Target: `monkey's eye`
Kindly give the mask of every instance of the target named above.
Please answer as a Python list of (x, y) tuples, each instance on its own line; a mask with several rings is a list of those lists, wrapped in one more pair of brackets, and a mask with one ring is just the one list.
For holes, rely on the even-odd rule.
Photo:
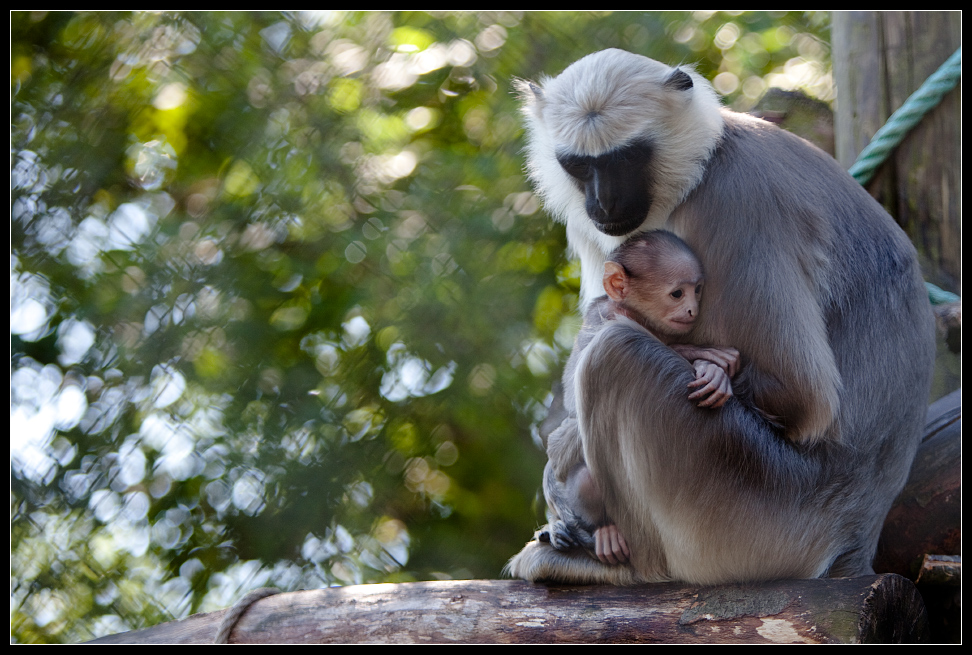
[(676, 289), (678, 290), (673, 291), (670, 295), (676, 300), (681, 298), (684, 292), (680, 289)]
[(581, 163), (573, 163), (564, 167), (567, 173), (573, 177), (583, 180), (588, 178), (590, 174), (589, 167), (587, 164)]
[(695, 289), (695, 292), (697, 296), (701, 295), (702, 289), (702, 284), (698, 284)]
[(587, 158), (572, 156), (559, 156), (558, 160), (564, 170), (571, 176), (579, 180), (585, 180), (589, 178), (591, 174), (591, 165)]

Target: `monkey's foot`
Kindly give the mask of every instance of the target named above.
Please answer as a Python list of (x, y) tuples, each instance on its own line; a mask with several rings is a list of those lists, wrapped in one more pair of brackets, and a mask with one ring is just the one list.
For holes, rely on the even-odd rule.
[(540, 541), (538, 539), (528, 542), (522, 550), (508, 562), (504, 570), (505, 575), (534, 582), (573, 584), (609, 584), (622, 586), (638, 584), (646, 581), (629, 565), (606, 565), (592, 558), (582, 548), (564, 552), (556, 549), (549, 543)]
[(562, 520), (555, 520), (538, 533), (538, 538), (541, 542), (546, 541), (554, 548), (561, 551), (566, 551), (579, 548), (588, 550), (592, 552), (595, 546), (595, 540), (593, 534), (576, 525), (572, 527)]

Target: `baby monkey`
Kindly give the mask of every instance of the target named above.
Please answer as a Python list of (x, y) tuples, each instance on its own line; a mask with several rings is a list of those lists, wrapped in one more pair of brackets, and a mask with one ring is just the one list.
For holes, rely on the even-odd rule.
[(687, 244), (671, 232), (656, 230), (635, 236), (612, 253), (605, 265), (603, 284), (607, 297), (598, 301), (602, 317), (606, 319), (623, 316), (635, 321), (650, 331), (654, 336), (694, 364), (696, 379), (688, 385), (696, 390), (688, 395), (689, 400), (697, 400), (700, 407), (719, 408), (733, 395), (730, 380), (739, 370), (739, 352), (731, 348), (700, 347), (685, 343), (693, 329), (698, 316), (704, 278), (701, 264)]
[[(696, 378), (689, 384), (688, 399), (705, 408), (720, 408), (733, 394), (730, 379), (739, 371), (739, 352), (732, 348), (701, 347), (686, 343), (698, 318), (704, 279), (700, 261), (687, 245), (671, 232), (657, 230), (635, 236), (613, 252), (605, 264), (603, 283), (607, 296), (597, 299), (587, 314), (579, 343), (585, 346), (606, 321), (624, 317), (637, 323), (693, 364)], [(575, 428), (551, 434), (548, 452), (549, 463), (544, 482), (548, 504), (561, 519), (540, 539), (552, 541), (559, 549), (586, 541), (580, 535), (593, 529), (595, 555), (604, 563), (615, 564), (628, 561), (630, 553), (623, 536), (605, 512), (601, 495), (578, 448), (580, 440)], [(568, 442), (574, 439), (578, 442), (572, 446)]]

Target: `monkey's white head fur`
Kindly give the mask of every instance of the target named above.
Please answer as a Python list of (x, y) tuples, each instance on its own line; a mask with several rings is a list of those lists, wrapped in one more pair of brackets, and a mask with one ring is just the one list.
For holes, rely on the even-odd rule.
[(611, 48), (586, 56), (571, 65), (556, 78), (543, 78), (539, 87), (528, 83), (518, 83), (529, 136), (527, 151), (527, 171), (548, 212), (567, 226), (568, 245), (582, 263), (581, 306), (586, 309), (592, 299), (603, 293), (601, 281), (605, 256), (630, 236), (610, 236), (598, 231), (586, 213), (584, 195), (559, 164), (556, 155), (559, 150), (586, 156), (597, 156), (642, 138), (650, 141), (653, 149), (651, 207), (641, 225), (631, 233), (663, 227), (671, 212), (701, 180), (705, 164), (717, 144), (723, 129), (720, 101), (708, 82), (691, 70), (681, 69), (692, 78), (692, 88), (684, 89), (664, 85), (676, 69), (643, 56)]

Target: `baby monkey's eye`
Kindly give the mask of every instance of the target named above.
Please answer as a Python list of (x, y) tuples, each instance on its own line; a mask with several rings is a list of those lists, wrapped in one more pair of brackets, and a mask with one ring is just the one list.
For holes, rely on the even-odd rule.
[(695, 291), (696, 295), (700, 295), (702, 291), (702, 285), (701, 283), (696, 286)]
[(677, 289), (670, 294), (675, 300), (679, 299), (682, 297), (683, 293), (681, 289)]

